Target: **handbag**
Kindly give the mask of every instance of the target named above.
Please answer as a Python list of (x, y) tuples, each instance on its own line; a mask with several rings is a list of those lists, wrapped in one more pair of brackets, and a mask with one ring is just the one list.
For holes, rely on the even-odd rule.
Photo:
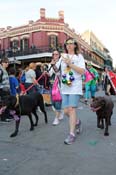
[(95, 75), (87, 68), (88, 72), (89, 72), (93, 79), (95, 79)]
[(53, 84), (52, 89), (51, 95), (52, 99), (52, 101), (61, 101), (62, 99), (59, 87), (59, 80), (57, 76)]

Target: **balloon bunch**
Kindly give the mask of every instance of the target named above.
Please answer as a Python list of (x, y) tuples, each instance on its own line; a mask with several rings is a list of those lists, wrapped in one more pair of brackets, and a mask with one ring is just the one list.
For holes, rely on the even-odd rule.
[(67, 73), (69, 74), (69, 78), (67, 80), (67, 74), (63, 74), (62, 77), (62, 83), (67, 85), (70, 86), (75, 79), (73, 75), (73, 73), (74, 72), (70, 71)]
[[(68, 64), (65, 70), (63, 75), (62, 76), (62, 83), (67, 85), (70, 86), (72, 85), (72, 83), (75, 79), (73, 75), (73, 73), (70, 67), (69, 68)], [(64, 59), (68, 59), (72, 60), (72, 59), (74, 55), (72, 55), (71, 59), (67, 53), (67, 57), (65, 58), (63, 54), (62, 56)], [(67, 79), (67, 77), (68, 77), (68, 78)]]

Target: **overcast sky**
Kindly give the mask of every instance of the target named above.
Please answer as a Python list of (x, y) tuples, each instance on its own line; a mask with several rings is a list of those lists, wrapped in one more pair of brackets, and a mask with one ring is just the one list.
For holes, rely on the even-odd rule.
[(81, 33), (88, 29), (92, 30), (99, 39), (105, 46), (110, 52), (111, 55), (114, 61), (114, 65), (116, 65), (116, 47), (115, 43), (116, 37), (116, 0), (80, 0), (81, 1), (75, 0), (70, 0), (72, 1), (66, 0), (0, 0), (0, 27), (13, 26), (11, 27), (19, 26), (25, 24), (27, 24), (29, 20), (33, 20), (35, 21), (40, 18), (39, 12), (40, 8), (45, 8), (46, 10), (46, 16), (49, 17), (53, 17), (57, 18), (58, 17), (58, 13), (60, 10), (64, 10), (65, 22), (69, 24), (70, 28), (74, 28), (76, 32)]

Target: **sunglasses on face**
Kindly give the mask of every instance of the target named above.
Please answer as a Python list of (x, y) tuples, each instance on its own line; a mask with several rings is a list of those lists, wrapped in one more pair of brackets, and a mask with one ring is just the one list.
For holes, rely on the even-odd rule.
[(60, 55), (57, 53), (53, 53), (53, 55)]
[(72, 40), (68, 40), (66, 43), (66, 45), (70, 44), (74, 44), (74, 41)]
[(10, 63), (8, 62), (2, 62), (8, 64)]

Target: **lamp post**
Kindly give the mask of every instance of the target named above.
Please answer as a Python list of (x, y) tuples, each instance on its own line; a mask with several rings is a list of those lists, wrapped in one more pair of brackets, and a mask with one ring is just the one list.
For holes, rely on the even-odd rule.
[(16, 70), (16, 56), (15, 58), (16, 54), (16, 53), (18, 49), (15, 45), (12, 50), (13, 51), (13, 55), (14, 59), (13, 61), (15, 72)]

